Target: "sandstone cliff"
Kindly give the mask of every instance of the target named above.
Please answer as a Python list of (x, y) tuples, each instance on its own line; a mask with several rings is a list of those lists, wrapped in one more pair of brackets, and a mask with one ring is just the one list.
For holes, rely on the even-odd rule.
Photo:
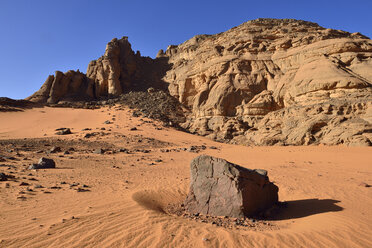
[(77, 101), (96, 100), (101, 98), (116, 97), (125, 92), (136, 90), (143, 90), (149, 87), (167, 89), (161, 79), (169, 68), (166, 58), (152, 59), (148, 57), (142, 57), (139, 52), (134, 53), (126, 36), (121, 39), (114, 39), (107, 44), (105, 52), (103, 56), (96, 60), (91, 61), (88, 66), (87, 73), (85, 74), (71, 70), (65, 73), (56, 70), (55, 76), (50, 75), (40, 89), (31, 96), (25, 99), (35, 102), (42, 103), (57, 103), (61, 101)]
[(165, 52), (160, 50), (155, 60), (133, 52), (127, 38), (112, 40), (107, 46), (105, 55), (89, 64), (87, 75), (70, 71), (63, 75), (50, 76), (40, 90), (28, 99), (37, 102), (52, 102), (81, 98), (115, 97), (129, 90), (140, 90), (148, 87), (165, 88), (185, 106), (189, 109), (187, 121), (181, 125), (187, 130), (222, 141), (258, 145), (346, 144), (351, 145), (371, 145), (372, 135), (372, 41), (359, 33), (350, 33), (338, 30), (326, 29), (314, 23), (289, 19), (257, 19), (215, 35), (199, 35), (179, 45), (170, 45)]
[(258, 19), (243, 24), (226, 32), (214, 35), (199, 35), (177, 46), (170, 46), (163, 56), (167, 56), (172, 67), (164, 78), (169, 84), (169, 92), (178, 98), (180, 102), (190, 107), (192, 113), (184, 126), (188, 130), (223, 141), (262, 145), (285, 144), (290, 145), (313, 144), (371, 144), (372, 48), (372, 41), (359, 33), (352, 34), (342, 31), (322, 28), (315, 23), (293, 20)]

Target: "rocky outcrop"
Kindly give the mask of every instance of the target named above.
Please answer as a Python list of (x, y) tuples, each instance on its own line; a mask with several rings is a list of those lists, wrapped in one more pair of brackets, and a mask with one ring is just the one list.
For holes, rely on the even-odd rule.
[[(167, 73), (164, 80), (169, 83), (169, 90), (180, 102), (189, 107), (192, 113), (183, 127), (193, 132), (222, 141), (255, 145), (271, 145), (275, 144), (288, 145), (321, 144), (371, 144), (370, 136), (372, 125), (369, 115), (372, 98), (372, 41), (359, 33), (352, 34), (339, 30), (325, 29), (314, 23), (295, 20), (259, 19), (245, 23), (226, 32), (214, 35), (199, 35), (177, 46), (170, 46), (162, 56), (168, 57), (172, 67)], [(329, 105), (331, 110), (318, 110)]]
[(74, 71), (69, 71), (65, 73), (57, 71), (55, 76), (51, 75), (46, 80), (41, 89), (27, 99), (34, 102), (47, 103), (56, 103), (64, 101), (83, 101), (94, 100), (111, 97), (116, 97), (124, 93), (131, 91), (144, 90), (150, 87), (161, 89), (166, 89), (166, 84), (161, 80), (169, 68), (166, 58), (152, 59), (148, 57), (142, 57), (139, 52), (134, 53), (126, 36), (121, 39), (114, 39), (107, 44), (105, 54), (98, 59), (90, 62), (86, 74)]
[(21, 111), (26, 108), (28, 108), (37, 107), (38, 105), (32, 102), (25, 100), (16, 100), (5, 97), (0, 97), (0, 112), (4, 112)]
[(95, 97), (98, 98), (103, 96), (112, 97), (116, 97), (124, 93), (131, 91), (142, 91), (151, 88), (166, 90), (166, 85), (162, 79), (166, 72), (170, 67), (167, 58), (152, 59), (149, 57), (142, 57), (138, 50), (135, 54), (132, 49), (127, 37), (123, 37), (120, 39), (114, 39), (107, 44), (105, 54), (98, 59), (90, 62), (87, 71), (87, 77), (94, 82), (94, 86), (96, 94)]
[(138, 71), (137, 64), (141, 57), (138, 52), (137, 56), (132, 50), (131, 46), (126, 37), (120, 40), (114, 39), (106, 45), (105, 54), (97, 60), (91, 61), (88, 67), (87, 74), (88, 77), (93, 79), (95, 83), (97, 91), (97, 96), (105, 95), (112, 96), (117, 96), (123, 93), (124, 87), (129, 88)]
[(27, 99), (34, 102), (53, 103), (68, 101), (116, 97), (126, 92), (144, 90), (150, 87), (167, 90), (186, 108), (187, 120), (180, 125), (186, 130), (224, 142), (242, 143), (250, 145), (291, 145), (330, 144), (371, 145), (372, 123), (371, 115), (372, 89), (372, 41), (361, 34), (323, 28), (312, 22), (288, 19), (257, 19), (215, 35), (199, 35), (179, 45), (170, 45), (166, 51), (160, 50), (155, 60), (133, 52), (127, 38), (115, 39), (108, 43), (104, 56), (90, 63), (86, 75), (72, 71), (65, 73), (57, 72), (55, 76), (50, 76), (39, 91)]
[(58, 71), (56, 71), (54, 76), (50, 75), (42, 86), (41, 89), (26, 99), (33, 102), (42, 103), (58, 103), (59, 101), (63, 101), (92, 100), (95, 95), (95, 90), (92, 81), (87, 78), (86, 75), (78, 71), (71, 70), (65, 73)]
[(256, 215), (271, 207), (278, 202), (278, 187), (269, 181), (266, 170), (251, 170), (226, 161), (226, 160), (205, 155), (202, 155), (192, 160), (190, 165), (191, 173), (191, 181), (190, 190), (184, 204), (187, 211), (196, 214), (203, 214), (217, 216), (226, 216), (239, 218)]

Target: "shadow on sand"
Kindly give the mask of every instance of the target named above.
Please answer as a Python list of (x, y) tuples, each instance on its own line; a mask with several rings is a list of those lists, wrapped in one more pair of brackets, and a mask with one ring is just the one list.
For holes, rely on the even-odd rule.
[(313, 199), (309, 199), (289, 201), (285, 202), (286, 206), (285, 208), (281, 209), (279, 213), (272, 219), (277, 220), (284, 220), (300, 218), (309, 216), (322, 213), (331, 212), (335, 212), (342, 211), (343, 208), (335, 204), (341, 201), (330, 199)]

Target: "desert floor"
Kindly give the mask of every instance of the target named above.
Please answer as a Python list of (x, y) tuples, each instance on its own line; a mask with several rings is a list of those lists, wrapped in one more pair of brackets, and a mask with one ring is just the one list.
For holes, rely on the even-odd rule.
[[(93, 110), (53, 108), (37, 108), (19, 112), (0, 113), (0, 160), (0, 171), (14, 177), (0, 183), (0, 247), (209, 247), (372, 247), (372, 187), (366, 187), (372, 183), (372, 149), (367, 147), (323, 146), (295, 147), (248, 147), (217, 143), (202, 137), (174, 130), (152, 120), (132, 117), (131, 110), (120, 107), (112, 107)], [(252, 226), (225, 228), (214, 224), (163, 213), (167, 205), (182, 202), (188, 192), (189, 182), (189, 164), (192, 159), (201, 154), (216, 156), (249, 168), (260, 168), (268, 170), (270, 179), (278, 185), (280, 201), (288, 201), (288, 207), (284, 209), (273, 219), (262, 222), (252, 222)], [(27, 170), (28, 165), (37, 162), (41, 156), (55, 159), (57, 169)], [(55, 134), (55, 128), (70, 127), (73, 134), (60, 136)], [(54, 153), (47, 152), (54, 146), (62, 147), (62, 152)], [(105, 149), (104, 154), (93, 153), (98, 148)], [(190, 146), (197, 146), (194, 152), (189, 150)], [(108, 119), (112, 124), (104, 124)], [(64, 154), (65, 150), (70, 150), (69, 154)]]

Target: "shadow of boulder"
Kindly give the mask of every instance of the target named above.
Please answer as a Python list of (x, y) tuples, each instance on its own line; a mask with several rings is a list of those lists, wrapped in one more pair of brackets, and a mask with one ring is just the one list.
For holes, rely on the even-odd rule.
[(330, 199), (319, 199), (316, 198), (312, 199), (308, 199), (289, 201), (285, 202), (286, 207), (281, 209), (279, 213), (272, 219), (275, 220), (285, 220), (301, 218), (317, 214), (342, 211), (345, 208), (343, 208), (335, 204), (341, 201)]

